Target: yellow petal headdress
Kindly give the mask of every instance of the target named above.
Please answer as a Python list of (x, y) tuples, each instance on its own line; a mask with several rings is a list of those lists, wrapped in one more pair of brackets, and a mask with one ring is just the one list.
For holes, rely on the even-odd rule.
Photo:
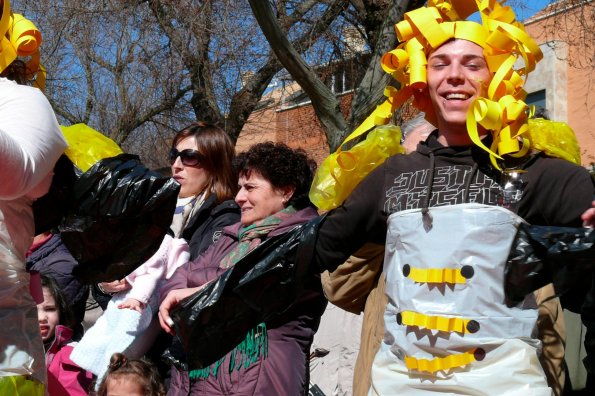
[[(531, 144), (524, 135), (527, 131), (527, 106), (524, 102), (526, 95), (523, 86), (528, 73), (535, 69), (535, 65), (543, 56), (537, 44), (525, 31), (523, 25), (517, 21), (512, 9), (495, 0), (429, 0), (427, 6), (406, 13), (404, 20), (394, 26), (400, 43), (397, 48), (385, 54), (382, 60), (382, 68), (400, 82), (403, 88), (424, 89), (427, 83), (425, 72), (428, 54), (449, 40), (454, 39), (462, 39), (470, 41), (482, 47), (489, 68), (493, 76), (487, 90), (489, 97), (476, 100), (469, 110), (467, 125), (469, 134), (473, 142), (490, 153), (492, 157), (500, 158), (505, 154), (520, 156), (525, 155)], [(478, 124), (494, 132), (494, 142), (490, 148), (484, 146), (479, 137)], [(421, 103), (417, 100), (414, 104), (423, 108), (429, 120), (435, 122), (435, 115), (431, 107)], [(462, 20), (475, 12), (479, 12), (483, 24)], [(523, 66), (514, 68), (517, 60), (522, 58)]]
[(40, 63), (39, 47), (42, 41), (40, 32), (33, 23), (19, 14), (11, 14), (10, 5), (9, 0), (4, 0), (2, 10), (2, 15), (0, 19), (0, 72), (4, 71), (17, 57), (27, 57), (26, 67), (28, 72), (27, 79), (34, 80), (33, 85), (43, 90), (45, 86), (45, 71), (43, 67)]
[[(487, 90), (487, 97), (478, 99), (470, 106), (467, 117), (467, 128), (471, 140), (489, 153), (493, 164), (499, 169), (496, 159), (501, 159), (502, 155), (523, 156), (533, 147), (554, 156), (580, 163), (579, 149), (572, 130), (563, 123), (553, 123), (548, 126), (550, 133), (543, 135), (534, 127), (543, 127), (543, 123), (528, 122), (526, 95), (523, 87), (528, 74), (535, 69), (536, 63), (543, 58), (543, 54), (533, 39), (528, 35), (510, 7), (504, 5), (505, 1), (493, 0), (429, 0), (427, 6), (405, 13), (404, 20), (394, 25), (399, 45), (384, 55), (381, 61), (382, 68), (400, 83), (400, 90), (389, 87), (385, 90), (386, 99), (345, 141), (349, 141), (378, 126), (389, 124), (395, 110), (413, 96), (415, 106), (426, 113), (427, 120), (436, 125), (436, 115), (427, 97), (415, 94), (427, 86), (426, 74), (427, 56), (434, 50), (451, 39), (462, 39), (470, 41), (482, 47), (492, 78)], [(344, 144), (324, 161), (317, 174), (310, 193), (310, 200), (321, 209), (333, 209), (350, 193), (344, 186), (354, 184), (338, 179), (338, 174), (345, 178), (350, 177), (336, 160)], [(493, 143), (489, 148), (484, 145), (479, 136), (478, 125), (493, 132)], [(478, 11), (483, 23), (463, 20)], [(552, 134), (561, 136), (562, 145), (552, 138)], [(373, 166), (377, 166), (385, 159), (378, 157)], [(392, 142), (392, 152), (401, 152)], [(370, 168), (369, 164), (363, 164), (356, 168)], [(359, 173), (356, 185), (365, 175)], [(368, 144), (366, 151), (374, 149)]]

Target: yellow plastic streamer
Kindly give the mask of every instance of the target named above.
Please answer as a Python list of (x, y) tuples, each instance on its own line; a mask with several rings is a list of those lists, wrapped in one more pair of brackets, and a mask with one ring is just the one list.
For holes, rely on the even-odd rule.
[(67, 127), (61, 125), (61, 129), (69, 146), (65, 151), (68, 158), (80, 169), (85, 172), (99, 160), (115, 156), (123, 153), (122, 149), (112, 140), (101, 133), (82, 123)]
[(423, 371), (433, 373), (453, 368), (462, 367), (476, 361), (473, 351), (460, 354), (455, 354), (440, 358), (428, 359), (419, 359), (408, 356), (405, 357), (405, 364), (408, 369), (411, 370)]
[(407, 277), (418, 283), (438, 283), (461, 284), (466, 284), (466, 278), (461, 273), (460, 269), (441, 268), (423, 269), (411, 267)]
[(32, 379), (29, 379), (25, 376), (20, 375), (18, 376), (6, 376), (0, 377), (0, 395), (23, 396), (45, 396), (45, 385)]
[(28, 58), (26, 65), (28, 72), (27, 79), (33, 80), (33, 85), (43, 90), (45, 87), (45, 70), (40, 63), (40, 58), (39, 49), (42, 40), (40, 32), (32, 22), (19, 14), (11, 14), (9, 1), (5, 0), (3, 5), (2, 14), (0, 21), (0, 72), (4, 71), (17, 57), (23, 57)]
[[(469, 109), (467, 119), (467, 127), (469, 135), (474, 144), (480, 147), (489, 153), (493, 164), (497, 169), (501, 169), (494, 158), (502, 159), (501, 155), (522, 156), (526, 154), (531, 146), (530, 139), (526, 133), (528, 130), (526, 109), (529, 107), (521, 100), (517, 100), (511, 95), (505, 95), (497, 102), (484, 98), (477, 99)], [(491, 148), (487, 148), (481, 140), (478, 124), (487, 129), (499, 129), (499, 133), (495, 137)]]
[(402, 323), (409, 326), (415, 326), (439, 331), (464, 333), (468, 332), (467, 325), (470, 321), (470, 319), (464, 319), (456, 317), (431, 316), (411, 311), (401, 311), (401, 317)]

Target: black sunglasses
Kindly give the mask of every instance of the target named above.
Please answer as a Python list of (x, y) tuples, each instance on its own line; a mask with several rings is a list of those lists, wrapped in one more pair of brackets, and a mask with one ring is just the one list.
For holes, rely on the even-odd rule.
[(175, 148), (171, 148), (169, 154), (170, 165), (173, 165), (177, 158), (180, 157), (181, 161), (184, 166), (198, 166), (201, 162), (203, 158), (202, 154), (200, 154), (197, 150), (187, 149), (179, 151)]

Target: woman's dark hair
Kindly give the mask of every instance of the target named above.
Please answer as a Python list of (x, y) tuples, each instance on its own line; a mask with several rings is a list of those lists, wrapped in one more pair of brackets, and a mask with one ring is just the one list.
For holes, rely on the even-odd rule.
[(123, 353), (114, 353), (111, 357), (107, 373), (102, 381), (96, 394), (98, 396), (107, 396), (107, 385), (109, 380), (116, 380), (123, 377), (132, 376), (136, 377), (134, 381), (144, 388), (144, 395), (149, 396), (165, 396), (166, 392), (156, 368), (151, 362), (145, 359), (128, 359)]
[(47, 288), (53, 297), (60, 312), (59, 317), (59, 324), (73, 329), (76, 325), (73, 312), (70, 304), (66, 301), (65, 297), (55, 279), (50, 276), (44, 274), (40, 274), (41, 282), (41, 286)]
[(280, 143), (265, 142), (254, 145), (245, 152), (238, 154), (234, 162), (234, 166), (240, 176), (249, 176), (252, 172), (256, 172), (269, 181), (274, 188), (294, 187), (295, 191), (288, 204), (299, 210), (309, 206), (313, 206), (308, 196), (317, 164), (307, 156), (303, 149), (291, 149), (287, 145)]
[(209, 179), (207, 187), (207, 197), (211, 192), (215, 192), (219, 203), (234, 197), (237, 190), (237, 177), (233, 171), (232, 163), (235, 153), (233, 143), (227, 134), (219, 127), (199, 121), (191, 124), (176, 134), (172, 142), (172, 148), (175, 148), (178, 143), (183, 140), (190, 137), (194, 137), (197, 145), (197, 150), (205, 157), (201, 162), (201, 166), (209, 173)]
[[(28, 76), (30, 74), (27, 67), (25, 62), (19, 59), (16, 59), (10, 64), (0, 73), (0, 77), (4, 77), (10, 80), (14, 81), (18, 84), (23, 85), (28, 85), (29, 81)], [(0, 1), (0, 6), (2, 3)]]

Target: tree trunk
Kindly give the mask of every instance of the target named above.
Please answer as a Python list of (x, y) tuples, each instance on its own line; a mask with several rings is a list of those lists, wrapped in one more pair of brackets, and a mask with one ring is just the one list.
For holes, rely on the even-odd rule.
[[(255, 0), (250, 0), (250, 4), (254, 14), (264, 34), (277, 57), (293, 78), (302, 88), (311, 100), (312, 105), (326, 135), (330, 146), (333, 151), (340, 143), (338, 138), (346, 128), (345, 120), (340, 110), (339, 102), (332, 91), (327, 87), (323, 83), (306, 63), (302, 59), (300, 55), (289, 41), (285, 33), (281, 29), (275, 16), (268, 2), (263, 2)], [(336, 1), (330, 7), (342, 7), (344, 2)]]

